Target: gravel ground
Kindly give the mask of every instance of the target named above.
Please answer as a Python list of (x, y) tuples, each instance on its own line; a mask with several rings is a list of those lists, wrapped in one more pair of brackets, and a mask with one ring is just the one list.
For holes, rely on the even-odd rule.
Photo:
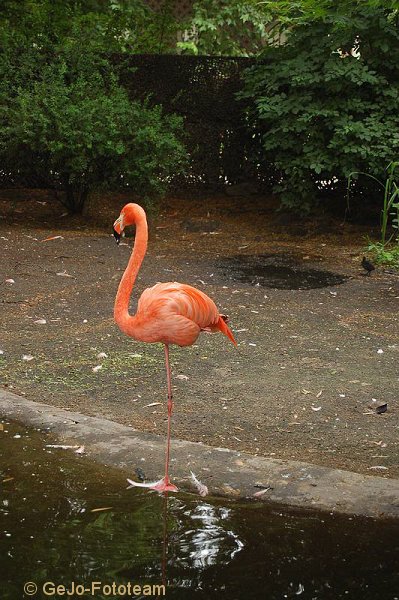
[[(399, 477), (398, 332), (399, 275), (378, 269), (367, 278), (360, 267), (364, 238), (371, 228), (344, 224), (327, 217), (297, 222), (274, 211), (273, 202), (261, 197), (243, 198), (222, 196), (191, 199), (168, 198), (150, 219), (150, 245), (131, 301), (133, 311), (140, 291), (158, 281), (181, 281), (197, 286), (214, 299), (222, 313), (227, 313), (239, 346), (237, 350), (224, 336), (203, 334), (192, 348), (171, 348), (175, 403), (172, 436), (270, 457), (292, 459), (386, 477)], [(125, 338), (113, 322), (113, 299), (131, 250), (132, 238), (127, 237), (118, 248), (111, 236), (111, 226), (127, 197), (98, 198), (82, 217), (67, 217), (49, 191), (18, 190), (0, 192), (0, 296), (3, 309), (0, 328), (0, 374), (3, 387), (27, 398), (110, 419), (147, 432), (166, 434), (166, 388), (162, 346), (142, 343)], [(387, 411), (378, 415), (376, 408), (386, 404)]]

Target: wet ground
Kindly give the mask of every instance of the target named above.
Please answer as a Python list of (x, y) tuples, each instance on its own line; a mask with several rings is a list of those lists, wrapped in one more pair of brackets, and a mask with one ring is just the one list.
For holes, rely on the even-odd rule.
[[(376, 475), (399, 478), (398, 341), (399, 276), (379, 269), (367, 278), (360, 265), (366, 235), (373, 233), (370, 227), (359, 227), (325, 217), (299, 222), (278, 214), (267, 199), (242, 199), (223, 196), (193, 200), (168, 199), (150, 220), (150, 245), (133, 294), (132, 310), (140, 291), (158, 281), (176, 280), (198, 286), (215, 300), (221, 312), (227, 314), (239, 345), (237, 350), (221, 335), (203, 335), (192, 348), (171, 349), (175, 403), (172, 435), (181, 438), (273, 457), (299, 460)], [(125, 338), (112, 322), (113, 298), (131, 251), (132, 238), (127, 237), (117, 248), (109, 228), (126, 199), (112, 197), (92, 205), (84, 218), (69, 218), (49, 194), (43, 192), (21, 191), (0, 194), (0, 250), (1, 254), (0, 289), (2, 306), (0, 370), (3, 385), (15, 393), (51, 404), (110, 419), (164, 436), (166, 431), (165, 382), (162, 347), (140, 343)], [(386, 411), (378, 414), (377, 408), (386, 405)]]
[(217, 266), (221, 271), (223, 275), (232, 281), (236, 281), (258, 287), (264, 287), (279, 290), (307, 290), (339, 285), (346, 281), (347, 277), (327, 270), (312, 268), (304, 268), (303, 261), (287, 253), (281, 255), (275, 254), (238, 255), (231, 257), (226, 257), (218, 261)]
[[(59, 585), (70, 591), (80, 585), (91, 590), (92, 582), (96, 582), (93, 597), (133, 597), (127, 592), (129, 584), (139, 586), (134, 593), (140, 597), (180, 598), (219, 599), (221, 594), (233, 600), (256, 599), (278, 600), (297, 597), (316, 600), (398, 600), (399, 578), (397, 563), (399, 548), (399, 523), (392, 521), (340, 517), (312, 511), (292, 511), (277, 508), (269, 509), (259, 503), (236, 503), (184, 494), (165, 498), (153, 492), (127, 490), (124, 473), (92, 464), (84, 455), (76, 455), (73, 449), (55, 448), (57, 441), (45, 431), (36, 431), (2, 420), (0, 430), (2, 452), (0, 522), (0, 586), (3, 600), (30, 597), (23, 594), (24, 584), (36, 585), (39, 591), (32, 597), (45, 598)], [(109, 594), (114, 584), (120, 595)]]

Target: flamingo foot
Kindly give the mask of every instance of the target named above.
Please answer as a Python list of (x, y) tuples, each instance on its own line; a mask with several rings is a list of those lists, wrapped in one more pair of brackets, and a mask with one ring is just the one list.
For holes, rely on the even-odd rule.
[(127, 480), (129, 484), (129, 489), (133, 487), (139, 487), (143, 488), (152, 489), (159, 492), (167, 492), (165, 491), (177, 492), (178, 488), (173, 484), (171, 483), (169, 479), (165, 477), (157, 481), (146, 483), (141, 483), (128, 479)]
[(169, 491), (173, 492), (177, 492), (179, 490), (178, 489), (175, 485), (170, 482), (169, 478), (165, 477), (154, 484), (151, 489), (161, 492)]

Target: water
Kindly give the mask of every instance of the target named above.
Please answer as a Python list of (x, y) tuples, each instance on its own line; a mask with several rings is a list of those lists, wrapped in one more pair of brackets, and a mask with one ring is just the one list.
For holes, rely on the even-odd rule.
[(261, 254), (257, 255), (239, 255), (218, 260), (218, 266), (221, 270), (230, 280), (277, 289), (287, 289), (291, 290), (320, 288), (342, 284), (346, 281), (346, 277), (329, 271), (303, 267), (303, 261), (299, 261), (293, 256), (286, 254)]
[[(73, 450), (45, 449), (45, 445), (55, 441), (47, 434), (4, 422), (0, 432), (1, 454), (0, 590), (2, 600), (18, 600), (22, 598), (131, 598), (127, 585), (166, 585), (166, 599), (220, 599), (221, 595), (232, 600), (278, 600), (286, 598), (321, 599), (393, 600), (399, 597), (399, 523), (333, 516), (327, 514), (268, 507), (261, 503), (230, 502), (224, 499), (209, 499), (183, 493), (166, 498), (144, 490), (126, 490), (125, 476), (118, 471), (94, 465), (84, 456), (73, 455)], [(110, 594), (111, 588), (89, 595), (23, 595), (24, 582), (34, 582), (40, 587), (48, 581), (72, 591), (72, 582), (89, 587), (93, 581), (110, 586), (115, 582), (121, 594)], [(159, 597), (159, 588), (152, 597)], [(151, 588), (142, 588), (146, 594)]]

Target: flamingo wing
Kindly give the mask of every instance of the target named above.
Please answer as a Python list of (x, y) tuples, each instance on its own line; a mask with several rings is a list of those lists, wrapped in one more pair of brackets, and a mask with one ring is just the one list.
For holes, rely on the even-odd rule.
[[(191, 286), (174, 282), (160, 283), (144, 291), (139, 300), (136, 316), (136, 329), (139, 325), (147, 341), (160, 341), (164, 343), (173, 343), (183, 346), (189, 345), (195, 342), (201, 330), (221, 331), (235, 343), (233, 336), (213, 301), (206, 294)], [(144, 339), (141, 335), (139, 339)]]

